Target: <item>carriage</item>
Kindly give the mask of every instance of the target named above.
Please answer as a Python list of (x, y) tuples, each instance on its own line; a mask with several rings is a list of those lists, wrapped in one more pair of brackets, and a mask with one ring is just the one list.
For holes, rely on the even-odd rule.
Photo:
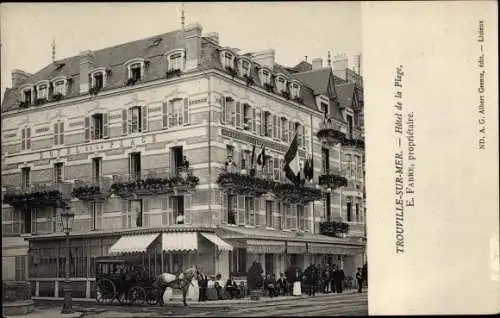
[(121, 304), (142, 304), (147, 303), (154, 306), (157, 302), (156, 293), (156, 288), (154, 287), (155, 277), (148, 273), (141, 261), (126, 259), (104, 258), (96, 260), (96, 301), (100, 304), (111, 304), (116, 301)]

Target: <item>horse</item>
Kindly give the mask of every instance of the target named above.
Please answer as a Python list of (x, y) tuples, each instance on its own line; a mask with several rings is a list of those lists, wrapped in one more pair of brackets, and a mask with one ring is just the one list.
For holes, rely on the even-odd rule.
[(164, 305), (163, 297), (165, 290), (169, 287), (173, 289), (178, 289), (182, 290), (183, 298), (183, 302), (184, 306), (187, 306), (186, 298), (189, 287), (192, 285), (192, 281), (198, 274), (198, 270), (196, 266), (194, 266), (189, 268), (185, 271), (177, 275), (172, 274), (168, 273), (163, 273), (158, 276), (153, 284), (153, 287), (156, 287), (158, 291), (157, 296), (159, 305)]

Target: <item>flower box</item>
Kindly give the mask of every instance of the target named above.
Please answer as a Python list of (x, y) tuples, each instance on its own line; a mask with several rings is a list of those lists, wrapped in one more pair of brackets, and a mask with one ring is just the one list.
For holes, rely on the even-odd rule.
[(254, 79), (251, 76), (245, 75), (243, 77), (247, 85), (247, 86), (251, 86), (251, 85), (255, 84), (255, 83)]
[(326, 222), (321, 222), (319, 225), (320, 234), (333, 237), (342, 237), (346, 235), (348, 233), (349, 229), (349, 224), (343, 222), (337, 221), (324, 221)]
[(225, 70), (233, 77), (237, 76), (237, 72), (233, 67), (227, 66), (226, 65)]
[(132, 78), (128, 78), (126, 82), (126, 86), (128, 86), (135, 85), (135, 84), (138, 80), (139, 79)]
[(89, 93), (92, 95), (96, 95), (100, 92), (101, 88), (102, 87), (94, 86), (89, 89)]
[(347, 180), (346, 178), (339, 175), (331, 174), (327, 173), (319, 176), (319, 180), (318, 181), (319, 185), (324, 186), (328, 186), (332, 188), (344, 187), (347, 186)]
[(62, 99), (63, 97), (62, 93), (57, 93), (52, 95), (52, 100), (54, 101), (58, 101)]
[(30, 106), (32, 104), (28, 101), (21, 101), (19, 105), (20, 108), (26, 108)]
[(339, 143), (344, 144), (346, 139), (345, 134), (340, 131), (336, 129), (331, 125), (323, 125), (317, 133), (317, 136), (321, 141), (330, 145), (334, 145), (339, 144)]
[(286, 98), (288, 101), (290, 98), (290, 93), (288, 91), (284, 90), (283, 89), (280, 93), (282, 97)]
[(267, 83), (263, 83), (265, 84), (263, 85), (265, 90), (268, 92), (274, 92), (274, 88), (272, 84)]
[(166, 77), (167, 79), (180, 76), (182, 73), (183, 72), (179, 69), (171, 69), (166, 72)]
[(47, 103), (48, 99), (47, 101), (47, 98), (37, 98), (35, 101), (34, 105), (38, 106)]

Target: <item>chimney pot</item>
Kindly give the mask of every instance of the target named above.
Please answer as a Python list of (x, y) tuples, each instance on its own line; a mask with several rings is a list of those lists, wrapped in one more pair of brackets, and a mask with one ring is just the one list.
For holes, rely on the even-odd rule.
[(93, 67), (93, 55), (92, 51), (88, 50), (87, 50), (80, 52), (79, 56), (80, 58), (79, 80), (80, 84), (80, 94), (85, 94), (88, 92), (90, 83), (89, 82), (89, 76), (90, 72)]
[(30, 78), (31, 74), (28, 73), (18, 69), (14, 69), (11, 73), (12, 85), (13, 87), (17, 87), (18, 86), (27, 79)]

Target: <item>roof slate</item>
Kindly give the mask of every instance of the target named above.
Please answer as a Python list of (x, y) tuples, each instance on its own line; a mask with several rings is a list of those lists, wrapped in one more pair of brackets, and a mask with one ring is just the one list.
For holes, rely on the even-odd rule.
[(350, 107), (351, 107), (354, 101), (355, 85), (354, 83), (344, 83), (336, 86), (337, 92), (337, 97), (341, 108)]

